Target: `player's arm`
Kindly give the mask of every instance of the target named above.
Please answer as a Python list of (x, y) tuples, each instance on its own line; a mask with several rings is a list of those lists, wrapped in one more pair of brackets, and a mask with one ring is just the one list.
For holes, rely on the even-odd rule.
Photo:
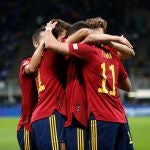
[(41, 42), (38, 48), (37, 48), (32, 56), (30, 63), (25, 67), (25, 73), (30, 74), (31, 73), (35, 73), (37, 70), (41, 61), (42, 56), (44, 47), (44, 41), (41, 41)]
[(108, 45), (117, 51), (117, 53), (120, 59), (123, 60), (130, 58), (136, 55), (135, 54), (135, 53), (132, 47), (127, 46), (127, 45), (115, 42), (109, 42)]
[(132, 87), (131, 84), (131, 82), (125, 69), (124, 66), (120, 60), (118, 58), (119, 68), (118, 83), (118, 87), (123, 90), (126, 91), (130, 91)]
[(134, 50), (131, 48), (133, 48), (129, 41), (126, 38), (118, 36), (111, 35), (105, 34), (100, 34), (96, 33), (98, 34), (91, 34), (85, 38), (82, 42), (83, 43), (95, 43), (93, 44), (97, 43), (101, 44), (104, 43), (108, 44), (111, 48), (112, 47), (117, 50), (118, 54), (118, 55), (122, 60), (125, 59), (132, 57), (135, 55)]
[(131, 48), (132, 48), (132, 45), (131, 44), (126, 38), (114, 35), (104, 34), (91, 34), (87, 36), (82, 42), (82, 43), (93, 44), (91, 43), (95, 44), (99, 44), (97, 43), (101, 44), (104, 43), (108, 43), (112, 41), (113, 42), (115, 42), (123, 44)]
[(48, 23), (47, 24), (45, 34), (45, 48), (49, 49), (47, 50), (55, 51), (57, 53), (66, 54), (64, 55), (70, 54), (72, 55), (80, 58), (83, 59), (92, 60), (88, 58), (90, 58), (94, 55), (96, 50), (92, 47), (86, 44), (82, 44), (78, 43), (72, 44), (59, 42), (54, 36), (52, 33), (52, 29), (54, 28), (55, 24), (50, 22)]
[(123, 90), (128, 92), (131, 91), (132, 87), (130, 79), (128, 77), (124, 80), (119, 82), (118, 87)]
[(65, 42), (70, 43), (77, 43), (81, 41), (90, 34), (94, 32), (93, 31), (89, 29), (85, 28), (83, 28), (79, 30), (67, 38)]
[(45, 44), (45, 48), (48, 50), (54, 51), (58, 53), (64, 54), (65, 55), (69, 54), (69, 44), (67, 43), (60, 42), (56, 39), (52, 33), (52, 31), (55, 27), (56, 23), (52, 23), (51, 22), (47, 23), (47, 24), (45, 32), (45, 41), (44, 39)]
[[(59, 53), (65, 54), (69, 54), (69, 48), (67, 43), (62, 43), (58, 41), (57, 40), (53, 35), (52, 33), (52, 29), (53, 29), (55, 25), (53, 22), (53, 25), (50, 21), (49, 23), (47, 23), (45, 35), (45, 48), (48, 49), (52, 50)], [(91, 42), (94, 43), (100, 42), (99, 37), (98, 38), (97, 34), (91, 34), (85, 38), (82, 43), (92, 43), (89, 41), (93, 41)], [(113, 36), (108, 35), (104, 34), (100, 34), (101, 38), (101, 42), (105, 42), (107, 41), (107, 42), (113, 39)], [(116, 35), (116, 40), (118, 40), (118, 38)], [(87, 40), (89, 42), (86, 42), (86, 38)], [(94, 41), (93, 39), (94, 37)], [(92, 40), (90, 40), (91, 38)]]

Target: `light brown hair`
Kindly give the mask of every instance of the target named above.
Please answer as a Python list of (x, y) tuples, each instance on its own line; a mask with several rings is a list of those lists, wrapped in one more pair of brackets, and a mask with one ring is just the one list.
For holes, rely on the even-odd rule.
[(100, 17), (94, 17), (96, 18), (91, 18), (86, 20), (86, 23), (90, 25), (92, 29), (94, 29), (103, 28), (104, 32), (106, 32), (107, 26), (107, 21)]

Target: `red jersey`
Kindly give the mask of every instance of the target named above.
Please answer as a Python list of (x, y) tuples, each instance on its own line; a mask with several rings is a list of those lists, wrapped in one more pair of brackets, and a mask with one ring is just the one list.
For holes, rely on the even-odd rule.
[(18, 126), (17, 130), (19, 130), (22, 126), (23, 124), (26, 129), (30, 130), (31, 126), (30, 128), (30, 119), (31, 121), (32, 112), (34, 108), (37, 101), (37, 91), (36, 86), (35, 79), (33, 75), (26, 74), (24, 70), (26, 65), (28, 65), (30, 61), (30, 58), (26, 58), (28, 59), (24, 59), (21, 64), (19, 74), (20, 85), (22, 97), (22, 106), (21, 115)]
[(117, 55), (111, 51), (103, 50), (94, 46), (90, 46), (85, 44), (70, 44), (69, 46), (70, 54), (84, 60), (84, 63), (82, 69), (83, 77), (84, 77), (87, 96), (88, 106), (88, 117), (91, 113), (95, 116), (96, 120), (99, 120), (111, 122), (118, 122), (125, 123), (126, 121), (124, 108), (123, 107), (121, 101), (119, 97), (118, 86), (118, 81), (121, 80), (121, 81), (126, 79), (127, 77), (127, 73), (126, 73), (124, 68)]
[(48, 117), (56, 110), (61, 113), (61, 114), (66, 115), (65, 101), (65, 97), (64, 82), (66, 77), (64, 76), (65, 70), (66, 67), (64, 66), (65, 58), (63, 55), (60, 55), (50, 51), (46, 50), (44, 50), (43, 55), (37, 75), (36, 79), (36, 83), (38, 91), (38, 102), (32, 116), (31, 122), (33, 122), (40, 119)]
[(67, 112), (67, 121), (65, 122), (65, 126), (68, 126), (72, 124), (73, 119), (75, 119), (84, 126), (87, 126), (88, 119), (87, 118), (87, 104), (85, 92), (83, 86), (83, 81), (80, 68), (79, 66), (83, 65), (82, 64), (81, 60), (77, 60), (77, 58), (69, 58), (69, 64), (67, 72), (67, 77), (66, 94)]

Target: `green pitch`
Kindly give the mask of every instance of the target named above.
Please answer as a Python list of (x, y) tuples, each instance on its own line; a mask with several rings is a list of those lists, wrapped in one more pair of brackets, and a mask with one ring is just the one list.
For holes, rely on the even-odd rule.
[(128, 117), (130, 127), (131, 129), (131, 131), (133, 139), (134, 146), (135, 150), (150, 150), (150, 117), (130, 117), (129, 119)]
[[(129, 122), (133, 139), (135, 150), (150, 150), (150, 117), (131, 117), (127, 119), (129, 119)], [(19, 148), (16, 137), (16, 127), (18, 122), (18, 118), (0, 118), (0, 150), (19, 150)]]
[(19, 148), (16, 137), (16, 129), (18, 121), (18, 118), (0, 118), (0, 150), (19, 150)]

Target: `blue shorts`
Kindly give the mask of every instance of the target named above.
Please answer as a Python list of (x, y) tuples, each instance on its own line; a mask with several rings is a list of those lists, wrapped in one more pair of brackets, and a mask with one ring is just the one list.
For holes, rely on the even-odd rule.
[(17, 139), (21, 150), (35, 150), (36, 148), (35, 149), (35, 144), (33, 142), (32, 133), (27, 130), (22, 126), (18, 132), (17, 130)]
[(83, 127), (76, 125), (73, 124), (68, 127), (65, 127), (65, 138), (66, 150), (88, 150), (88, 146), (87, 133), (87, 129)]
[(126, 123), (127, 129), (127, 142), (126, 140), (127, 144), (126, 147), (127, 145), (127, 149), (125, 150), (134, 150), (133, 142), (131, 134), (130, 129), (128, 122), (128, 119), (127, 121), (127, 125)]
[(98, 121), (94, 119), (94, 116), (91, 116), (90, 118), (88, 132), (89, 130), (89, 149), (91, 150), (134, 150), (132, 149), (131, 149), (131, 145), (129, 143), (129, 129), (126, 123), (120, 123), (110, 122)]
[(37, 150), (59, 150), (61, 142), (62, 144), (64, 140), (64, 124), (65, 118), (61, 114), (56, 111), (51, 115), (51, 116), (47, 118), (41, 119), (32, 123), (32, 131), (35, 145), (36, 145)]

